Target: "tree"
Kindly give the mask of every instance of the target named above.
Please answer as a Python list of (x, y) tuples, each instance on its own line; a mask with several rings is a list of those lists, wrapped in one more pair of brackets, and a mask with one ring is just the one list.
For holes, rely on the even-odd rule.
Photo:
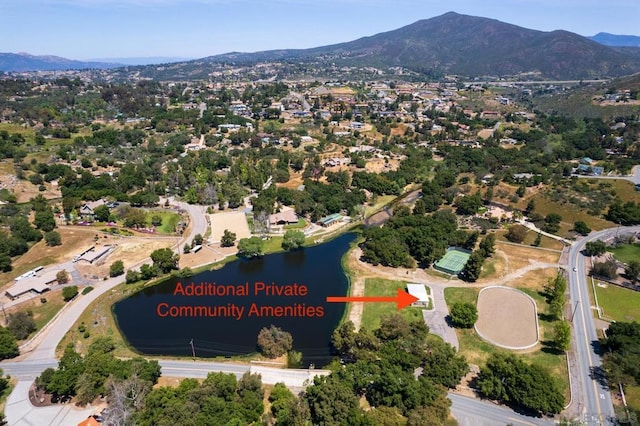
[(34, 225), (39, 229), (45, 232), (52, 231), (56, 226), (55, 222), (55, 218), (51, 209), (47, 208), (44, 210), (36, 211), (34, 219)]
[(554, 233), (558, 232), (559, 228), (562, 218), (559, 214), (555, 213), (549, 213), (544, 220), (545, 222), (543, 226), (543, 230), (550, 233)]
[(506, 235), (504, 236), (510, 241), (516, 243), (522, 243), (526, 236), (527, 228), (521, 225), (513, 225), (510, 226)]
[(576, 221), (574, 224), (574, 231), (580, 234), (585, 236), (589, 234), (591, 230), (584, 221)]
[(110, 215), (110, 210), (108, 206), (103, 204), (98, 206), (94, 209), (94, 213), (96, 221), (101, 222), (105, 222), (109, 221)]
[(475, 214), (478, 210), (483, 205), (482, 200), (480, 193), (477, 193), (473, 195), (468, 195), (458, 198), (455, 202), (457, 209), (458, 214), (463, 215), (471, 215)]
[(456, 387), (469, 370), (468, 364), (465, 358), (457, 354), (455, 348), (447, 343), (439, 340), (436, 342), (430, 343), (429, 348), (423, 359), (423, 368), (422, 375), (429, 378), (435, 383), (446, 387), (452, 389)]
[(475, 282), (479, 278), (484, 260), (484, 258), (478, 251), (474, 251), (469, 258), (461, 272), (463, 279), (470, 282)]
[(18, 340), (23, 340), (27, 338), (30, 334), (36, 330), (36, 324), (34, 320), (31, 312), (18, 311), (18, 312), (9, 314), (8, 316), (7, 327), (15, 337)]
[(495, 242), (496, 238), (494, 233), (489, 233), (480, 242), (478, 251), (479, 251), (481, 255), (485, 258), (492, 256), (495, 251)]
[(141, 228), (146, 226), (146, 214), (144, 210), (137, 208), (131, 208), (125, 216), (123, 223), (125, 227), (132, 228), (141, 227)]
[(151, 220), (151, 224), (156, 227), (157, 227), (161, 226), (163, 222), (162, 217), (163, 216), (157, 215), (153, 215)]
[(588, 242), (585, 245), (584, 253), (588, 256), (600, 256), (606, 252), (606, 244), (600, 240)]
[(149, 280), (158, 276), (158, 267), (151, 265), (147, 264), (143, 264), (142, 266), (141, 264), (139, 278), (140, 279), (145, 281)]
[(178, 270), (178, 263), (180, 256), (172, 251), (170, 248), (164, 248), (162, 249), (158, 249), (151, 253), (151, 258), (155, 267), (156, 267), (163, 273), (167, 273), (173, 270)]
[(540, 366), (527, 364), (521, 359), (512, 354), (500, 353), (490, 355), (485, 368), (481, 369), (476, 383), (479, 391), (484, 397), (501, 401), (524, 409), (543, 414), (551, 413), (555, 414), (560, 412), (563, 408), (564, 402), (562, 393), (553, 377)]
[(592, 275), (605, 277), (607, 278), (614, 279), (618, 276), (617, 272), (618, 266), (616, 261), (613, 257), (609, 256), (604, 262), (595, 262), (592, 267), (591, 272)]
[(527, 204), (525, 211), (525, 215), (529, 215), (534, 212), (536, 207), (534, 199), (530, 199)]
[(554, 343), (557, 349), (563, 352), (569, 351), (571, 340), (571, 328), (569, 322), (565, 320), (557, 322), (554, 327)]
[(302, 247), (305, 241), (305, 235), (302, 231), (292, 230), (287, 230), (284, 235), (282, 243), (282, 248), (285, 250), (294, 250)]
[(473, 304), (469, 303), (454, 303), (450, 310), (450, 318), (452, 323), (454, 327), (463, 328), (472, 328), (478, 318), (478, 314), (477, 309)]
[(258, 335), (257, 342), (261, 353), (268, 358), (276, 358), (284, 354), (288, 351), (292, 349), (293, 339), (290, 333), (284, 331), (278, 327), (272, 325), (268, 328), (262, 328)]
[(8, 254), (4, 253), (0, 253), (0, 270), (3, 272), (8, 272), (12, 270), (12, 260), (11, 258)]
[(264, 241), (259, 237), (254, 236), (254, 237), (240, 239), (238, 243), (238, 254), (243, 257), (247, 258), (258, 257), (262, 256), (263, 254)]
[(127, 284), (134, 283), (140, 280), (141, 279), (140, 274), (140, 273), (132, 269), (131, 269), (127, 271), (125, 278), (125, 280)]
[(0, 360), (5, 359), (13, 358), (19, 355), (19, 351), (16, 339), (12, 332), (6, 328), (0, 326)]
[(192, 247), (198, 246), (203, 244), (204, 240), (203, 236), (200, 234), (196, 234), (193, 239), (192, 242)]
[(110, 268), (109, 273), (110, 277), (115, 277), (124, 274), (124, 264), (122, 260), (115, 260), (110, 266)]
[(66, 302), (72, 299), (77, 296), (78, 292), (78, 287), (74, 285), (72, 286), (64, 287), (62, 291), (63, 298)]
[(82, 357), (74, 349), (71, 343), (65, 349), (64, 353), (59, 362), (58, 368), (53, 374), (47, 386), (46, 390), (62, 398), (67, 398), (75, 395), (75, 390), (77, 381), (84, 368)]
[(56, 231), (50, 231), (45, 233), (45, 241), (47, 245), (52, 247), (61, 245), (62, 243), (60, 234)]
[(56, 276), (56, 280), (58, 283), (59, 284), (66, 284), (69, 280), (69, 275), (67, 271), (65, 270), (61, 270), (57, 272)]
[(628, 279), (632, 281), (635, 284), (640, 278), (640, 261), (634, 259), (629, 261), (625, 268), (625, 273)]
[(236, 234), (232, 232), (231, 232), (227, 229), (225, 229), (223, 235), (221, 239), (221, 246), (224, 247), (232, 247), (235, 243), (236, 238)]

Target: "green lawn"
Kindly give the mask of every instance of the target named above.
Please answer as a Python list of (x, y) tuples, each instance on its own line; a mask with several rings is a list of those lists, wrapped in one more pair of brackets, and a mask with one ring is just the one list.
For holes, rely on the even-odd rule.
[(618, 321), (640, 321), (640, 292), (635, 291), (608, 284), (606, 287), (595, 286), (599, 305), (603, 308), (605, 317)]
[[(417, 308), (407, 307), (398, 312), (395, 303), (365, 303), (362, 316), (362, 327), (371, 330), (379, 328), (381, 316), (399, 312), (406, 318), (410, 320), (422, 319), (422, 308)], [(365, 280), (365, 296), (396, 296), (398, 288), (406, 289), (407, 282), (403, 281), (398, 281), (376, 278), (369, 278)]]
[(295, 224), (285, 225), (284, 228), (285, 230), (294, 229), (301, 229), (306, 227), (307, 225), (307, 221), (303, 218), (299, 218), (298, 222)]
[(625, 395), (628, 405), (633, 409), (640, 412), (640, 386), (625, 386)]
[(617, 260), (628, 264), (632, 260), (640, 260), (640, 242), (635, 244), (626, 244), (613, 248), (608, 248), (607, 251), (611, 252)]
[(146, 218), (148, 226), (151, 226), (152, 218), (154, 216), (160, 216), (162, 219), (162, 225), (157, 228), (157, 232), (164, 234), (173, 234), (175, 231), (177, 223), (180, 221), (180, 215), (176, 213), (167, 211), (159, 210), (153, 210), (148, 212)]

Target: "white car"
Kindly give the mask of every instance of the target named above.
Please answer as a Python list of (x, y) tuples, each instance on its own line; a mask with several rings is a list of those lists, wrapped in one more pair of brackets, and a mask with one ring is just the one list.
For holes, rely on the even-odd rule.
[(577, 268), (575, 267), (573, 267), (573, 271), (576, 272), (577, 272)]

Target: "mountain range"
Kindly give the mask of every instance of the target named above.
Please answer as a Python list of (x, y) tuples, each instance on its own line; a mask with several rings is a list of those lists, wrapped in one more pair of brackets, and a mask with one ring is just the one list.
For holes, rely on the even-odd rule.
[[(592, 39), (562, 30), (547, 32), (528, 29), (492, 19), (465, 15), (450, 12), (440, 16), (419, 21), (401, 28), (349, 42), (307, 49), (287, 49), (248, 53), (233, 52), (190, 61), (172, 63), (170, 70), (173, 75), (207, 76), (213, 64), (250, 65), (262, 62), (280, 62), (323, 66), (400, 67), (419, 73), (457, 74), (472, 77), (488, 75), (501, 76), (532, 72), (551, 79), (580, 79), (614, 77), (640, 72), (640, 47), (636, 47), (627, 39), (597, 35)], [(30, 69), (108, 68), (118, 66), (113, 64), (70, 61), (59, 58), (61, 65), (56, 65), (47, 57), (13, 57), (13, 63), (4, 57), (11, 54), (0, 54), (0, 71), (28, 69), (27, 58), (33, 62)], [(162, 78), (170, 78), (165, 67), (149, 65), (135, 68), (143, 75), (155, 77), (155, 70), (163, 69)], [(624, 43), (626, 47), (611, 47), (602, 43)]]
[(104, 69), (121, 67), (122, 64), (91, 61), (79, 61), (51, 55), (42, 55), (38, 56), (25, 53), (6, 53), (0, 52), (0, 71), (9, 72), (38, 71), (49, 71), (79, 69)]
[(419, 21), (399, 29), (344, 43), (308, 49), (276, 50), (253, 53), (231, 53), (209, 57), (202, 60), (214, 63), (247, 63), (281, 61), (315, 62), (322, 60), (340, 65), (368, 66), (400, 66), (417, 71), (434, 70), (473, 77), (485, 75), (512, 75), (525, 72), (537, 72), (549, 78), (566, 79), (596, 78), (626, 75), (640, 71), (640, 49), (621, 49), (603, 45), (577, 34), (561, 30), (546, 32), (528, 29), (487, 18), (476, 17), (450, 12), (440, 16)]
[(588, 38), (599, 43), (607, 46), (630, 47), (640, 47), (640, 36), (628, 35), (618, 35), (602, 32)]

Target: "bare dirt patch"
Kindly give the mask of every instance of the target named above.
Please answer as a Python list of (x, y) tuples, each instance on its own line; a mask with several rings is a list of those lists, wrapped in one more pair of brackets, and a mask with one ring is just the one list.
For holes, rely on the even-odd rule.
[(509, 269), (508, 273), (526, 267), (534, 261), (545, 263), (550, 263), (557, 264), (562, 253), (530, 247), (503, 243), (497, 240), (495, 248), (503, 251), (508, 254), (509, 260)]
[(500, 287), (487, 287), (480, 292), (477, 303), (478, 311), (478, 319), (475, 326), (476, 332), (485, 340), (492, 344), (510, 349), (526, 349), (536, 345), (538, 341), (538, 332), (537, 313), (535, 302), (523, 292), (512, 288)]
[(218, 244), (206, 245), (199, 251), (196, 253), (181, 254), (179, 264), (180, 268), (187, 268), (185, 267), (193, 268), (212, 263), (222, 260), (224, 258), (237, 253), (237, 246), (229, 247), (222, 247)]
[[(145, 238), (135, 237), (124, 237), (102, 236), (98, 240), (98, 247), (106, 245), (113, 245), (115, 248), (96, 264), (86, 264), (82, 262), (76, 263), (76, 268), (83, 276), (93, 276), (104, 277), (108, 276), (110, 265), (115, 261), (120, 260), (124, 263), (125, 269), (133, 266), (149, 256), (155, 250), (168, 247), (172, 247), (178, 240), (177, 238), (160, 238), (149, 237)], [(90, 243), (93, 245), (93, 238)]]
[(251, 233), (246, 218), (245, 213), (241, 211), (236, 212), (228, 212), (213, 214), (210, 215), (211, 231), (211, 240), (214, 242), (219, 242), (224, 234), (224, 229), (236, 234), (237, 240), (244, 238), (250, 237)]

